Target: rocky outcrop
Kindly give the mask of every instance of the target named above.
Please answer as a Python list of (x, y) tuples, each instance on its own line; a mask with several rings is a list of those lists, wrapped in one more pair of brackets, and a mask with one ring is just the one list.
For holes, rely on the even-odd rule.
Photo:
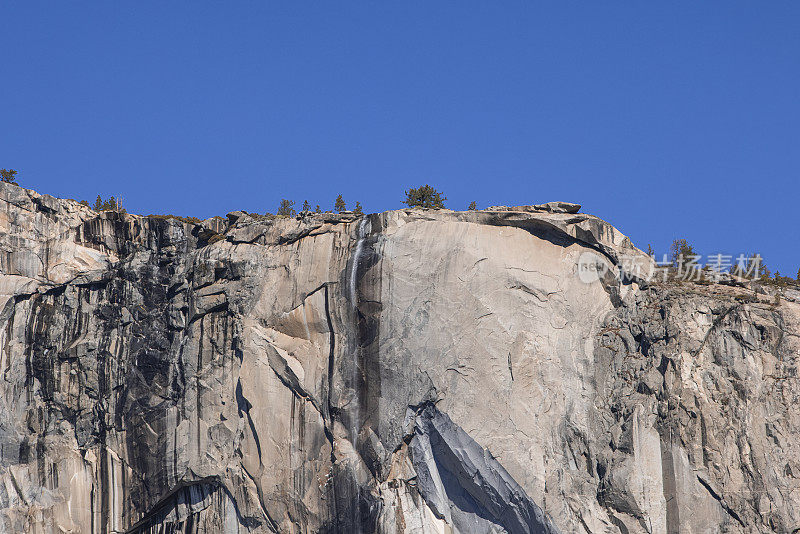
[[(196, 224), (174, 219), (92, 211), (76, 203), (0, 183), (0, 530), (11, 532), (157, 533), (166, 532), (404, 532), (613, 533), (790, 532), (800, 528), (800, 465), (797, 358), (800, 347), (800, 304), (733, 286), (645, 282), (651, 262), (613, 227), (562, 202), (545, 208), (461, 212), (402, 210), (366, 216), (305, 213), (295, 219), (270, 219), (242, 212)], [(580, 271), (589, 261), (594, 278)]]
[(461, 532), (496, 532), (499, 527), (511, 534), (554, 534), (558, 531), (542, 511), (491, 454), (475, 442), (468, 434), (432, 405), (428, 405), (415, 416), (415, 433), (410, 443), (411, 456), (416, 474), (417, 488), (429, 507), (441, 521)]

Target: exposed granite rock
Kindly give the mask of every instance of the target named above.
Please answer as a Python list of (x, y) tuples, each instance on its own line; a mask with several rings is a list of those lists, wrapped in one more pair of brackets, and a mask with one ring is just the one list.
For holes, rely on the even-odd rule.
[(415, 433), (410, 443), (411, 456), (417, 475), (418, 489), (436, 516), (446, 524), (454, 526), (458, 532), (485, 533), (496, 532), (499, 527), (511, 534), (557, 534), (557, 530), (541, 510), (489, 452), (476, 443), (468, 434), (432, 405), (428, 405), (413, 415), (415, 422)]
[[(198, 224), (109, 212), (96, 213), (78, 204), (0, 183), (0, 532), (203, 532), (431, 532), (573, 532), (612, 533), (791, 532), (800, 527), (800, 386), (796, 377), (800, 344), (800, 303), (757, 296), (742, 287), (644, 284), (642, 275), (653, 263), (610, 224), (569, 207), (460, 212), (401, 210), (363, 217), (329, 213), (270, 219), (240, 211)], [(606, 270), (588, 284), (577, 273), (587, 254)]]
[(532, 205), (526, 205), (510, 207), (508, 206), (491, 206), (484, 211), (509, 211), (532, 212), (566, 213), (575, 214), (580, 211), (581, 205), (567, 202), (554, 201), (542, 204)]
[(581, 205), (573, 203), (556, 201), (537, 205), (534, 206), (535, 209), (554, 213), (567, 213), (574, 214), (579, 212)]

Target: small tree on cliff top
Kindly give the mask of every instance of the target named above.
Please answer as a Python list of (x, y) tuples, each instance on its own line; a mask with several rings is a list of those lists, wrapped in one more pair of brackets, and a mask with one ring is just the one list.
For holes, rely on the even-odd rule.
[(679, 272), (685, 272), (685, 269), (691, 265), (696, 254), (692, 247), (686, 239), (677, 239), (673, 241), (670, 249), (672, 262)]
[(334, 207), (336, 211), (340, 213), (346, 211), (346, 204), (341, 194), (337, 196)]
[(5, 183), (9, 183), (14, 185), (18, 185), (15, 178), (17, 171), (13, 169), (0, 169), (0, 181)]
[[(103, 200), (99, 194), (96, 199), (93, 207), (94, 211), (112, 211), (125, 212), (121, 205), (121, 201), (116, 199), (114, 196), (110, 196), (107, 200)], [(88, 203), (84, 204), (88, 206)]]
[(431, 186), (427, 184), (415, 189), (413, 188), (405, 192), (406, 196), (404, 203), (411, 207), (419, 207), (433, 209), (443, 209), (446, 198), (441, 193)]
[(286, 199), (282, 199), (278, 208), (277, 215), (281, 217), (294, 217), (296, 214), (294, 207), (295, 203), (294, 201)]
[(772, 276), (771, 270), (770, 270), (762, 259), (760, 263), (759, 270), (758, 274), (759, 274), (760, 279), (765, 280), (769, 280)]

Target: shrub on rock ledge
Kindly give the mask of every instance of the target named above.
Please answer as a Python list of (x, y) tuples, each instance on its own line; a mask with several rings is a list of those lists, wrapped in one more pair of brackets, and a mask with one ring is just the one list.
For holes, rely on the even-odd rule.
[(418, 207), (432, 209), (444, 209), (444, 201), (448, 199), (441, 194), (438, 190), (427, 184), (418, 188), (413, 188), (405, 192), (406, 196), (404, 203), (411, 207)]
[(17, 171), (13, 169), (0, 169), (0, 181), (5, 183), (9, 183), (15, 185), (20, 185), (16, 182), (15, 178)]

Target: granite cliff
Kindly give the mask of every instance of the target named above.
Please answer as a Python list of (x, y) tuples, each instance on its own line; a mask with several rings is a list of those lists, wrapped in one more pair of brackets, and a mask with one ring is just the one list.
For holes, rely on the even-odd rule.
[[(293, 219), (269, 219), (240, 212), (194, 224), (172, 219), (103, 212), (5, 183), (0, 188), (0, 531), (47, 533), (580, 533), (743, 533), (800, 531), (800, 385), (796, 374), (800, 349), (800, 303), (762, 297), (747, 287), (647, 282), (639, 275), (651, 262), (611, 225), (563, 203), (468, 212), (401, 210), (360, 217), (344, 214), (307, 214)], [(591, 282), (578, 275), (578, 264), (588, 256), (606, 271)]]

